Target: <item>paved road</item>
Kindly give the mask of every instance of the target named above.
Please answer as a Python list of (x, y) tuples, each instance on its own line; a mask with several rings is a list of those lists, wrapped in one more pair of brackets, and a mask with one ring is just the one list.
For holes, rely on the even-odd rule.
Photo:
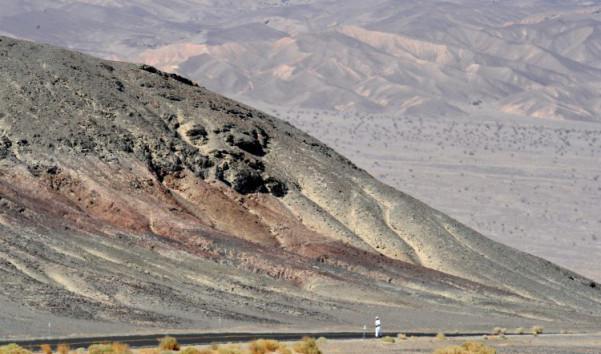
[[(48, 344), (55, 346), (60, 343), (67, 343), (73, 348), (87, 347), (95, 343), (118, 342), (127, 344), (131, 347), (150, 347), (158, 345), (158, 339), (166, 335), (170, 335), (176, 338), (180, 344), (189, 345), (196, 345), (216, 343), (239, 342), (247, 342), (262, 338), (273, 339), (284, 341), (289, 341), (298, 340), (305, 336), (316, 337), (325, 337), (329, 339), (359, 339), (364, 337), (364, 332), (318, 332), (314, 333), (216, 333), (194, 334), (165, 334), (99, 337), (65, 338), (28, 340), (16, 341), (6, 341), (0, 340), (0, 345), (4, 345), (10, 343), (16, 343), (26, 348), (37, 350), (41, 344)], [(449, 337), (483, 336), (489, 333), (451, 333), (445, 335)], [(417, 332), (415, 333), (408, 332), (407, 335), (418, 337), (435, 336), (436, 333)], [(398, 333), (384, 333), (385, 337), (387, 335), (395, 337)], [(366, 335), (370, 338), (372, 334), (370, 330)]]

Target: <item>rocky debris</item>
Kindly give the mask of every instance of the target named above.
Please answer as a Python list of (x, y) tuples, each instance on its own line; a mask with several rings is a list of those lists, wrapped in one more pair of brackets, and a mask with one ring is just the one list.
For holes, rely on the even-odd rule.
[(8, 157), (12, 154), (11, 150), (12, 144), (11, 140), (6, 136), (2, 136), (0, 139), (0, 159), (4, 159)]
[(183, 77), (179, 75), (172, 73), (167, 73), (163, 72), (152, 66), (143, 64), (145, 65), (140, 66), (141, 69), (148, 72), (159, 75), (160, 76), (166, 79), (172, 79), (182, 83), (186, 85), (198, 87), (198, 85), (191, 80)]
[(253, 155), (258, 156), (263, 156), (266, 154), (265, 150), (267, 147), (269, 138), (263, 129), (254, 129), (251, 131), (243, 131), (234, 127), (230, 129), (228, 129), (226, 139), (227, 143)]
[(265, 186), (265, 183), (260, 173), (244, 164), (239, 164), (229, 165), (229, 163), (223, 173), (223, 180), (235, 190), (239, 193), (246, 194), (258, 192), (263, 193), (268, 192)]
[(199, 124), (195, 124), (185, 132), (186, 135), (193, 143), (198, 144), (206, 144), (208, 141), (208, 134), (205, 128)]

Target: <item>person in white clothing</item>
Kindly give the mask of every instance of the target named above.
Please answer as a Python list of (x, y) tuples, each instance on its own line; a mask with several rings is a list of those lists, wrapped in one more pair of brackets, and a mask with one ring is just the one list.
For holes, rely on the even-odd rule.
[(382, 333), (381, 330), (381, 322), (378, 316), (376, 316), (375, 321), (375, 337), (377, 338), (381, 337)]

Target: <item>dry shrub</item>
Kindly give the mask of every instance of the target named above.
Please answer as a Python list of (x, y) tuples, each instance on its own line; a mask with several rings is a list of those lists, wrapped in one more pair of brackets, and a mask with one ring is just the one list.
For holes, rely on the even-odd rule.
[(297, 353), (302, 354), (322, 354), (318, 347), (315, 339), (313, 338), (308, 337), (304, 337), (301, 342), (297, 343), (294, 347), (294, 349)]
[(112, 354), (132, 354), (132, 352), (127, 344), (116, 342), (114, 342), (111, 344)]
[(51, 345), (47, 344), (42, 344), (41, 346), (40, 344), (40, 349), (41, 353), (46, 354), (52, 354), (52, 349)]
[(243, 353), (239, 346), (232, 345), (230, 346), (222, 347), (218, 347), (218, 348), (216, 353), (219, 354), (243, 354)]
[(485, 344), (477, 342), (467, 342), (460, 346), (451, 346), (439, 349), (434, 352), (434, 354), (496, 354), (496, 349), (485, 345)]
[(495, 336), (503, 335), (505, 334), (507, 330), (504, 328), (499, 327), (495, 327), (493, 330), (492, 335), (497, 335)]
[(94, 344), (88, 347), (88, 354), (110, 354), (112, 350), (112, 347), (108, 344)]
[(544, 329), (543, 327), (539, 326), (533, 326), (531, 329), (531, 333), (535, 336), (536, 336), (543, 333)]
[(161, 350), (170, 351), (178, 351), (179, 349), (179, 345), (176, 338), (170, 336), (166, 336), (160, 339), (159, 340), (159, 347)]
[(278, 341), (274, 340), (259, 339), (251, 343), (249, 347), (251, 354), (258, 354), (275, 353), (282, 345)]
[(15, 345), (14, 343), (3, 346), (0, 347), (0, 354), (31, 354), (31, 352), (30, 351), (23, 348), (16, 344)]
[(436, 335), (436, 339), (439, 340), (445, 340), (446, 338), (445, 334), (441, 332), (440, 332)]
[(395, 343), (395, 339), (394, 338), (389, 336), (386, 336), (381, 339), (383, 343), (391, 344)]
[(201, 354), (200, 350), (196, 349), (198, 348), (191, 347), (187, 347), (181, 351), (181, 354)]
[[(121, 343), (117, 342), (112, 343), (94, 344), (88, 348), (88, 354), (132, 354), (130, 347), (126, 344)], [(158, 350), (148, 349), (141, 349), (139, 354), (159, 354)]]
[(327, 338), (326, 338), (322, 336), (323, 337), (319, 337), (316, 341), (318, 345), (324, 344), (327, 343)]
[(397, 335), (397, 339), (401, 341), (406, 340), (409, 338), (405, 335), (406, 334), (400, 333)]
[(522, 335), (526, 332), (525, 331), (523, 327), (519, 327), (515, 330), (516, 334), (521, 335)]
[(69, 354), (70, 350), (70, 345), (65, 343), (61, 343), (57, 345), (57, 349), (56, 350), (58, 354)]

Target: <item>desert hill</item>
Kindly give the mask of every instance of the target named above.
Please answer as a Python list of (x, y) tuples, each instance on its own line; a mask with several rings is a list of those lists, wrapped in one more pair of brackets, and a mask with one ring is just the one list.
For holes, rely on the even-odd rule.
[(261, 109), (291, 123), (329, 145), (384, 182), (410, 194), (497, 241), (549, 260), (601, 282), (597, 259), (601, 253), (601, 203), (601, 170), (596, 166), (601, 147), (599, 87), (601, 75), (599, 25), (601, 10), (598, 3), (589, 1), (515, 0), (494, 1), (458, 0), (449, 1), (269, 0), (181, 0), (168, 2), (156, 0), (5, 0), (0, 15), (0, 34), (73, 49), (106, 59), (143, 63), (196, 80), (209, 89)]
[(544, 260), (497, 243), (413, 198), (380, 182), (330, 148), (287, 123), (212, 92), (183, 77), (148, 66), (106, 61), (55, 47), (0, 37), (0, 125), (2, 132), (0, 155), (0, 275), (0, 305), (12, 309), (1, 319), (3, 335), (21, 335), (46, 328), (48, 320), (60, 324), (53, 333), (97, 332), (155, 328), (214, 328), (218, 322), (234, 326), (353, 328), (370, 320), (376, 310), (392, 318), (413, 316), (412, 325), (432, 328), (443, 323), (462, 322), (466, 328), (502, 323), (554, 323), (562, 319), (562, 326), (596, 326), (601, 318), (601, 289), (596, 283)]

